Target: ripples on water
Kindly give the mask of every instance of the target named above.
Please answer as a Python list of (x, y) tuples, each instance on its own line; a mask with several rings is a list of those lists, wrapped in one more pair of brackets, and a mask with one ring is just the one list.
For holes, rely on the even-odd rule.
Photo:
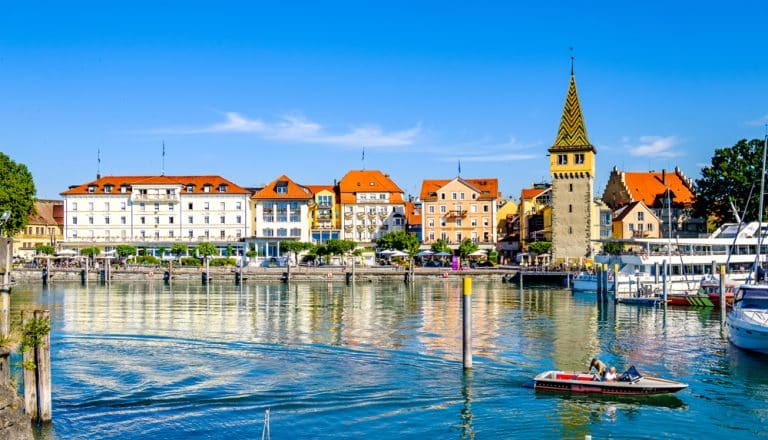
[[(44, 291), (36, 286), (21, 286), (13, 292), (12, 309), (43, 307), (52, 310), (54, 424), (39, 434), (40, 438), (258, 438), (265, 410), (270, 409), (273, 438), (363, 437), (370, 438), (566, 438), (603, 437), (748, 438), (767, 435), (762, 427), (768, 419), (768, 360), (732, 348), (720, 338), (719, 313), (710, 309), (655, 309), (630, 306), (596, 305), (593, 296), (546, 288), (519, 289), (514, 285), (475, 280), (473, 298), (475, 371), (462, 374), (460, 288), (458, 281), (405, 284), (359, 283), (354, 289), (337, 283), (247, 285), (240, 289), (230, 286), (119, 284), (110, 287), (59, 285)], [(583, 370), (594, 354), (620, 370), (634, 363), (642, 371), (687, 382), (692, 387), (676, 395), (647, 398), (607, 398), (536, 393), (521, 385), (545, 369)]]

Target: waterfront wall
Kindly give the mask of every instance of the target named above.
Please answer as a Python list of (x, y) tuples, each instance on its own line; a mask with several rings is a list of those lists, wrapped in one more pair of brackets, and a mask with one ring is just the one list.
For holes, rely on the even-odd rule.
[[(469, 269), (453, 271), (448, 268), (416, 268), (414, 275), (417, 278), (439, 279), (469, 276), (476, 278), (500, 280), (514, 276), (519, 272), (515, 269), (499, 268)], [(347, 273), (351, 273), (353, 268), (334, 266), (324, 267), (291, 267), (290, 272), (290, 279), (297, 281), (345, 281)], [(145, 281), (150, 280), (162, 282), (167, 268), (136, 267), (111, 270), (110, 275), (111, 281)], [(394, 267), (362, 267), (354, 270), (357, 281), (404, 281), (407, 271)], [(257, 268), (249, 267), (242, 270), (243, 282), (273, 281), (282, 279), (287, 271), (287, 268)], [(52, 268), (49, 273), (49, 283), (68, 282), (80, 282), (82, 269), (78, 268)], [(172, 280), (179, 281), (200, 282), (204, 268), (173, 268), (171, 272)], [(17, 269), (12, 272), (12, 279), (17, 283), (42, 283), (42, 269)], [(236, 274), (240, 270), (229, 267), (211, 267), (209, 280), (214, 283), (223, 282), (234, 282)], [(88, 274), (88, 282), (100, 282), (100, 272), (92, 269)]]
[(30, 417), (23, 412), (24, 404), (23, 400), (17, 395), (14, 389), (6, 385), (0, 385), (0, 439), (28, 440), (33, 440), (33, 436)]

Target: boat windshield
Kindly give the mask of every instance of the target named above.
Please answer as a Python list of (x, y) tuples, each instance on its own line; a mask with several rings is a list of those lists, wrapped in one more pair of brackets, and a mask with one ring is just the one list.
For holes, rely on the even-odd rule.
[(768, 309), (768, 288), (760, 286), (763, 288), (748, 288), (742, 287), (738, 293), (734, 303), (739, 303), (739, 307), (746, 309)]

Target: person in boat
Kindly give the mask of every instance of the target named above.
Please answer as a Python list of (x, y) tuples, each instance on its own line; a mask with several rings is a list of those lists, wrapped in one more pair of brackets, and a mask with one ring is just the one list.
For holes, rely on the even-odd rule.
[(617, 375), (615, 366), (611, 366), (609, 370), (605, 375), (604, 381), (616, 381), (617, 379)]
[(606, 373), (606, 366), (603, 362), (596, 358), (593, 358), (590, 364), (589, 369), (590, 373), (594, 368), (596, 370), (596, 374), (601, 380), (605, 378), (604, 377)]

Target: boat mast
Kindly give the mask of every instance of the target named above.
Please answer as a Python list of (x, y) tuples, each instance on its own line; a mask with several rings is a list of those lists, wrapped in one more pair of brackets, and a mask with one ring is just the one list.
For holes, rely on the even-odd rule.
[[(666, 266), (666, 272), (665, 283), (669, 280), (671, 273), (672, 250), (671, 249), (672, 242), (671, 240), (672, 236), (671, 209), (671, 204), (670, 189), (667, 185), (667, 194), (668, 216), (668, 258)], [(665, 284), (665, 291), (667, 286)]]
[(760, 187), (759, 207), (758, 224), (758, 239), (757, 241), (758, 245), (756, 254), (757, 264), (756, 271), (759, 271), (761, 266), (761, 251), (763, 239), (762, 226), (764, 203), (764, 188), (766, 168), (766, 153), (768, 149), (768, 133), (765, 134), (764, 146), (762, 160), (762, 165)]

